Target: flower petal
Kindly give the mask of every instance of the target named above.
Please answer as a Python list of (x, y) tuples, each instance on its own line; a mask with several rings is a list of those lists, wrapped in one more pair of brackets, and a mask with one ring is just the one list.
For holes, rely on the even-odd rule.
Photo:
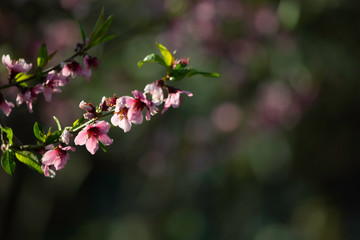
[(87, 141), (86, 143), (86, 147), (89, 152), (94, 155), (97, 150), (98, 150), (99, 146), (98, 141), (95, 137), (91, 136)]
[(98, 136), (98, 140), (100, 141), (105, 145), (109, 145), (113, 143), (113, 139), (111, 139), (108, 135), (104, 133), (100, 133)]
[(88, 134), (86, 128), (84, 130), (80, 131), (76, 137), (75, 136), (74, 143), (77, 145), (82, 145), (86, 144), (86, 143), (88, 139)]

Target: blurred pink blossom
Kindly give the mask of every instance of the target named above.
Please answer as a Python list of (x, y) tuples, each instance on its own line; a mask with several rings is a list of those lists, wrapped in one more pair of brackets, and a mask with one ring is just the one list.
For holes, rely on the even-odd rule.
[(9, 116), (11, 112), (11, 108), (14, 108), (14, 104), (5, 100), (1, 92), (0, 95), (0, 110), (2, 110), (4, 114), (8, 117)]

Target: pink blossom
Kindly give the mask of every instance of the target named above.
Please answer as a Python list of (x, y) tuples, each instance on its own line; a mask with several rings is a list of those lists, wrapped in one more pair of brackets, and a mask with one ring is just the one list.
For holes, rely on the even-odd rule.
[(89, 80), (90, 82), (91, 72), (91, 68), (93, 68), (97, 67), (99, 63), (98, 64), (98, 59), (96, 57), (92, 57), (88, 55), (87, 54), (84, 58), (84, 74), (88, 82)]
[(73, 60), (70, 62), (65, 64), (65, 65), (62, 69), (61, 73), (66, 77), (72, 76), (70, 77), (75, 78), (77, 76), (83, 76), (84, 74), (82, 68), (80, 64), (74, 60)]
[(88, 111), (83, 115), (85, 119), (92, 119), (96, 117), (96, 109), (91, 102), (87, 103), (86, 102), (82, 100), (79, 105), (80, 108), (86, 111)]
[(61, 89), (59, 87), (60, 80), (55, 72), (56, 71), (50, 71), (47, 76), (44, 85), (43, 83), (44, 89), (43, 94), (46, 102), (51, 102), (52, 98), (52, 93), (60, 93), (61, 91)]
[[(111, 119), (111, 123), (115, 126), (118, 126), (124, 130), (124, 132), (126, 132), (130, 131), (131, 127), (131, 122), (128, 117), (128, 112), (129, 108), (126, 107), (126, 102), (128, 98), (132, 98), (127, 96), (126, 96), (118, 99), (117, 98), (114, 114)], [(137, 123), (138, 122), (133, 121), (133, 123)]]
[(16, 99), (16, 102), (19, 107), (24, 101), (27, 105), (29, 112), (32, 113), (33, 111), (32, 103), (37, 99), (37, 95), (44, 91), (44, 89), (43, 85), (39, 84), (31, 88), (26, 88), (22, 90), (24, 91), (19, 92)]
[(152, 102), (157, 106), (158, 106), (163, 102), (164, 96), (162, 88), (164, 86), (164, 82), (163, 80), (159, 80), (157, 81), (146, 85), (144, 89), (144, 93), (150, 93), (152, 96)]
[(47, 177), (54, 178), (56, 174), (55, 171), (55, 169), (53, 165), (47, 166), (49, 165), (44, 165), (44, 163), (41, 167), (41, 168), (43, 171), (45, 176)]
[(141, 124), (143, 120), (142, 109), (145, 108), (146, 110), (146, 120), (150, 120), (151, 116), (156, 114), (158, 110), (154, 103), (146, 99), (146, 95), (138, 90), (135, 90), (132, 92), (135, 98), (128, 97), (126, 100), (126, 107), (129, 108), (128, 115), (129, 120), (134, 123), (137, 124)]
[(27, 64), (24, 59), (20, 59), (17, 61), (12, 61), (9, 55), (3, 55), (2, 58), (2, 63), (5, 65), (9, 72), (10, 76), (10, 78), (14, 78), (16, 75), (17, 74), (22, 72), (23, 73), (28, 73), (32, 67), (32, 64)]
[(110, 128), (110, 124), (105, 121), (100, 121), (93, 124), (90, 124), (83, 129), (83, 130), (79, 132), (74, 141), (76, 145), (86, 145), (87, 150), (92, 154), (95, 154), (99, 147), (99, 141), (103, 143), (104, 145), (108, 145), (112, 144), (113, 141), (107, 134)]
[(57, 82), (58, 84), (58, 86), (65, 86), (70, 84), (70, 82), (69, 78), (62, 74), (62, 71), (60, 71), (60, 72), (55, 75), (54, 74), (53, 80)]
[(68, 129), (65, 129), (62, 133), (60, 137), (60, 141), (66, 144), (67, 145), (69, 145), (70, 140), (72, 137), (72, 135)]
[(190, 97), (194, 95), (191, 92), (187, 91), (183, 91), (170, 86), (167, 86), (168, 93), (168, 97), (164, 100), (165, 103), (162, 111), (162, 115), (171, 105), (173, 108), (177, 108), (180, 106), (181, 100), (180, 94), (183, 93), (187, 94)]
[(105, 95), (102, 99), (100, 104), (99, 105), (99, 110), (102, 111), (109, 111), (116, 105), (117, 97), (115, 93), (113, 96), (113, 97), (106, 98)]
[(0, 95), (0, 110), (2, 110), (4, 114), (8, 117), (9, 116), (11, 112), (11, 108), (14, 108), (14, 104), (5, 100), (1, 92)]
[(70, 150), (74, 152), (75, 148), (70, 146), (64, 147), (61, 144), (54, 149), (52, 150), (48, 150), (44, 155), (42, 159), (42, 167), (45, 176), (51, 176), (49, 171), (52, 169), (59, 170), (63, 168), (66, 164), (69, 158), (68, 150), (69, 151)]

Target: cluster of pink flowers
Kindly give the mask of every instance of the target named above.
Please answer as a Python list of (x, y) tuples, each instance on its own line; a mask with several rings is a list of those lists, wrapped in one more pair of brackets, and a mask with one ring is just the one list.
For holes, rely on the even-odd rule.
[[(16, 99), (17, 107), (25, 102), (30, 113), (33, 113), (33, 102), (37, 99), (37, 95), (43, 93), (45, 101), (50, 102), (52, 99), (52, 94), (61, 92), (60, 88), (70, 83), (69, 77), (75, 78), (77, 76), (84, 76), (89, 82), (91, 74), (91, 68), (95, 67), (99, 64), (97, 58), (86, 55), (84, 57), (83, 68), (79, 63), (74, 60), (66, 63), (62, 63), (59, 71), (52, 70), (43, 78), (41, 83), (31, 87), (18, 85), (18, 93)], [(28, 64), (23, 58), (16, 61), (11, 59), (9, 55), (2, 55), (2, 62), (8, 70), (10, 81), (14, 80), (19, 73), (28, 74), (32, 67), (31, 63)], [(2, 110), (6, 116), (9, 116), (14, 105), (14, 104), (5, 100), (3, 96), (0, 96), (0, 110)]]
[[(145, 119), (150, 120), (152, 116), (158, 113), (160, 104), (164, 103), (162, 114), (170, 107), (178, 108), (181, 102), (180, 94), (184, 93), (192, 97), (192, 92), (185, 91), (166, 85), (162, 79), (146, 85), (143, 92), (136, 90), (132, 91), (133, 97), (128, 96), (124, 96), (117, 98), (115, 93), (113, 97), (103, 97), (97, 108), (91, 102), (87, 103), (83, 100), (78, 106), (85, 111), (84, 118), (90, 120), (94, 120), (80, 131), (77, 135), (74, 140), (75, 145), (85, 145), (87, 150), (92, 154), (96, 154), (100, 144), (107, 146), (114, 142), (107, 134), (111, 125), (107, 122), (103, 120), (97, 121), (105, 113), (114, 113), (110, 121), (115, 126), (117, 126), (127, 132), (131, 130), (132, 124), (142, 124), (144, 117), (143, 112), (145, 112)], [(45, 176), (53, 177), (55, 174), (55, 170), (59, 170), (63, 168), (69, 158), (68, 151), (75, 151), (75, 147), (64, 146), (64, 143), (68, 145), (71, 135), (69, 131), (64, 130), (61, 137), (62, 143), (54, 149), (53, 145), (44, 155), (42, 161), (42, 167)], [(164, 88), (168, 97), (164, 98)]]

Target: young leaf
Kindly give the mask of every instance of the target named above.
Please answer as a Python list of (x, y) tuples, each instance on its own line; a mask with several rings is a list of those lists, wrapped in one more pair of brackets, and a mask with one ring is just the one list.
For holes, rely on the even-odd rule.
[(53, 143), (58, 140), (62, 132), (60, 131), (56, 131), (48, 135), (46, 139), (46, 143), (50, 144)]
[(14, 153), (8, 150), (6, 150), (3, 154), (1, 158), (1, 164), (3, 168), (8, 174), (12, 176), (15, 171), (16, 163), (14, 160), (15, 160)]
[(13, 143), (13, 132), (11, 128), (7, 127), (3, 128), (0, 129), (4, 132), (5, 132), (9, 142), (9, 145), (12, 145)]
[(47, 63), (48, 56), (46, 44), (44, 43), (43, 43), (40, 48), (38, 52), (37, 61), (38, 68), (40, 68), (40, 69), (44, 67)]
[(220, 77), (220, 74), (216, 73), (212, 73), (199, 71), (195, 69), (190, 69), (190, 70), (186, 76), (186, 77), (190, 77), (194, 75), (201, 75), (205, 77)]
[(109, 28), (112, 22), (113, 18), (113, 16), (109, 16), (107, 19), (100, 27), (97, 31), (98, 32), (93, 33), (89, 40), (89, 41), (88, 45), (91, 46), (91, 47), (99, 44), (104, 37), (105, 39), (105, 35)]
[(55, 121), (57, 125), (59, 131), (61, 131), (62, 127), (61, 129), (61, 125), (58, 119), (56, 118), (58, 117), (53, 116), (53, 118)]
[(84, 122), (85, 119), (82, 115), (82, 117), (78, 119), (73, 122), (72, 128), (75, 128), (79, 126)]
[(34, 135), (36, 138), (42, 142), (45, 142), (45, 138), (44, 134), (43, 129), (38, 123), (39, 122), (35, 122), (33, 129)]
[(164, 66), (167, 67), (167, 66), (163, 58), (157, 54), (152, 53), (152, 54), (147, 55), (142, 61), (140, 61), (137, 63), (140, 69), (143, 65), (143, 64), (148, 62), (155, 63), (159, 63), (159, 64)]
[(171, 74), (170, 79), (172, 81), (177, 81), (181, 80), (186, 77), (190, 77), (196, 75), (201, 75), (205, 77), (219, 77), (221, 76), (217, 73), (211, 73), (199, 71), (195, 69), (187, 68), (180, 68), (178, 69), (174, 69)]
[(85, 46), (86, 36), (86, 35), (82, 25), (80, 21), (78, 21), (78, 23), (80, 30), (82, 38), (83, 43)]
[(35, 75), (31, 74), (28, 74), (20, 73), (16, 75), (15, 80), (16, 82), (20, 82), (25, 81), (28, 79), (33, 77)]
[(41, 168), (41, 164), (37, 157), (34, 153), (27, 151), (19, 151), (15, 152), (15, 155), (18, 160), (26, 165), (30, 168), (42, 174), (43, 174), (43, 172)]
[(101, 44), (111, 40), (117, 37), (117, 35), (107, 35), (109, 36), (105, 36), (96, 44)]
[(102, 150), (102, 151), (106, 153), (107, 151), (106, 150), (106, 146), (100, 141), (99, 140), (99, 145)]
[(88, 42), (86, 47), (89, 48), (93, 46), (93, 44), (95, 37), (97, 34), (99, 30), (103, 24), (104, 20), (104, 9), (103, 7), (93, 29)]
[(164, 63), (165, 61), (166, 66), (170, 68), (174, 63), (174, 58), (171, 53), (167, 50), (167, 48), (159, 43), (157, 43), (157, 45), (160, 51), (164, 58)]
[(54, 52), (47, 56), (47, 63), (54, 57), (57, 52), (57, 50), (54, 51)]

